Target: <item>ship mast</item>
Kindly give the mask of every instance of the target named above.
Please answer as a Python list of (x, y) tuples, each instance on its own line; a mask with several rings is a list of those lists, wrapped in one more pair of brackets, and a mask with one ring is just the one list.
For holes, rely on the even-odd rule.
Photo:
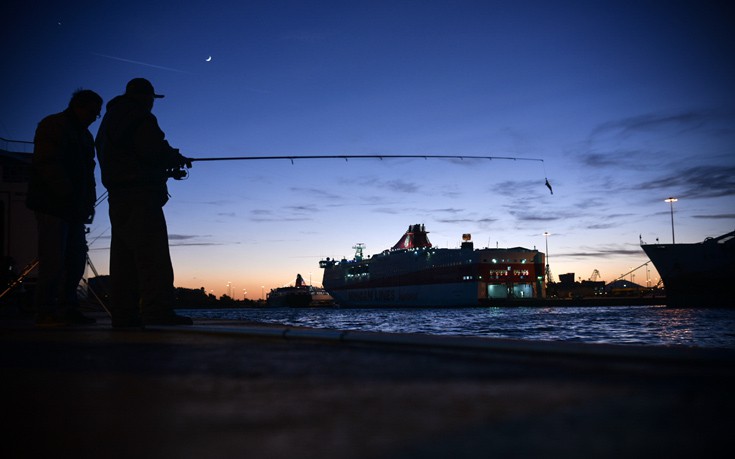
[(363, 249), (365, 248), (365, 244), (363, 243), (357, 243), (356, 245), (352, 247), (355, 251), (355, 255), (354, 259), (357, 261), (362, 261), (363, 257)]

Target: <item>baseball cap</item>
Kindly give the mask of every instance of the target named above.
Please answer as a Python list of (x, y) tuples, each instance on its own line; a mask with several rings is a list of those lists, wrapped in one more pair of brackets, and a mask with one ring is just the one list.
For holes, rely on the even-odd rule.
[(154, 88), (150, 81), (144, 78), (134, 78), (127, 83), (126, 88), (125, 95), (142, 95), (151, 96), (155, 98), (163, 98), (164, 95), (155, 94)]

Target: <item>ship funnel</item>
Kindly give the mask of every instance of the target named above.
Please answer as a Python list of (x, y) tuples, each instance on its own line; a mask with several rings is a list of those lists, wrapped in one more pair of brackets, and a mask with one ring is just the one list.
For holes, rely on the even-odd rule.
[(428, 239), (428, 233), (425, 229), (424, 225), (420, 224), (414, 224), (416, 225), (411, 225), (403, 236), (392, 248), (392, 250), (396, 250), (416, 248), (431, 248), (432, 244)]
[(461, 248), (467, 250), (472, 250), (474, 249), (474, 245), (471, 239), (471, 234), (469, 233), (465, 233), (462, 235), (462, 239)]

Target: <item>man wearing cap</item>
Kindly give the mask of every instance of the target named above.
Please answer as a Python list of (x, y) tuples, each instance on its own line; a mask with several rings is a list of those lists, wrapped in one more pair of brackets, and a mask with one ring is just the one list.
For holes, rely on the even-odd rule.
[(97, 152), (103, 184), (109, 192), (109, 211), (112, 228), (110, 259), (111, 303), (112, 326), (116, 328), (137, 327), (148, 325), (191, 325), (191, 318), (178, 315), (174, 312), (174, 275), (169, 250), (167, 229), (163, 208), (169, 197), (166, 183), (169, 175), (166, 170), (191, 165), (190, 161), (170, 146), (151, 111), (155, 99), (165, 97), (155, 93), (152, 83), (144, 78), (135, 78), (128, 82), (125, 93), (112, 99), (108, 104), (96, 138)]

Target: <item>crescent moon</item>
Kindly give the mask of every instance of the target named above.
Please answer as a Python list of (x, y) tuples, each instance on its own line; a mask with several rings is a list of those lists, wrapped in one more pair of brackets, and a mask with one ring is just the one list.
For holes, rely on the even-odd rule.
[(210, 62), (212, 59), (212, 57), (210, 56), (204, 60), (207, 62)]

